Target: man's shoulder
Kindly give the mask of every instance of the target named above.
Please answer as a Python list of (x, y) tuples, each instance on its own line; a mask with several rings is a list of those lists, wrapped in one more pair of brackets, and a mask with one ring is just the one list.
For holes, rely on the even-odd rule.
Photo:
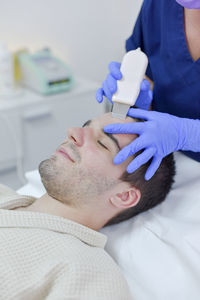
[(88, 299), (92, 299), (91, 295), (93, 295), (93, 299), (103, 299), (116, 300), (121, 299), (127, 300), (131, 299), (129, 288), (127, 282), (118, 266), (110, 256), (103, 249), (97, 248), (91, 249), (92, 247), (87, 248), (90, 249), (87, 254), (82, 253), (77, 259), (72, 261), (68, 261), (66, 265), (66, 271), (70, 276), (74, 278), (77, 287), (81, 287), (83, 290), (80, 289), (80, 294), (85, 293), (88, 295)]
[(88, 272), (96, 274), (97, 273), (101, 274), (104, 276), (110, 276), (111, 274), (119, 278), (123, 278), (123, 276), (121, 272), (119, 267), (113, 259), (103, 248), (90, 246), (81, 241), (75, 241), (71, 243), (71, 250), (69, 249), (66, 251), (69, 252), (65, 255), (70, 256), (70, 260), (67, 260), (67, 266), (68, 268), (70, 263), (70, 268), (72, 268), (75, 272), (82, 273)]
[[(70, 263), (70, 268), (73, 269), (73, 273), (79, 274), (80, 277), (87, 278), (93, 281), (97, 285), (101, 283), (105, 287), (116, 289), (116, 282), (118, 282), (118, 289), (122, 291), (123, 290), (128, 291), (127, 283), (119, 267), (113, 259), (103, 248), (91, 247), (88, 246), (88, 250), (87, 253), (83, 253), (78, 257), (74, 263)], [(69, 263), (68, 266), (69, 268)]]
[(13, 199), (16, 199), (17, 195), (19, 198), (19, 195), (13, 190), (7, 186), (2, 184), (0, 184), (0, 204), (7, 203), (7, 201), (9, 201)]
[(0, 185), (0, 197), (3, 196), (13, 195), (17, 195), (17, 193), (12, 189), (5, 185), (1, 184)]
[(12, 189), (5, 185), (1, 184), (0, 185), (0, 209), (4, 208), (9, 209), (16, 207), (16, 205), (23, 204), (25, 200), (26, 204), (32, 201), (33, 197), (29, 196), (24, 196), (20, 195)]

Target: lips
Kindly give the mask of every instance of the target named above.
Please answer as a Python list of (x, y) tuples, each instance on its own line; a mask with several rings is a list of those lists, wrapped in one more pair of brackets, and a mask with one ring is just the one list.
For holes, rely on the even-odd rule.
[(71, 157), (66, 151), (65, 149), (61, 148), (60, 148), (56, 151), (58, 152), (63, 155), (63, 156), (69, 160), (70, 160), (74, 163), (75, 162)]

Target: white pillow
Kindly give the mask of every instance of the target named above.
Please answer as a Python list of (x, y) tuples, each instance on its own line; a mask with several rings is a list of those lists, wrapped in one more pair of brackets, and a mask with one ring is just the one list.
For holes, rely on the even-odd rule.
[[(120, 267), (127, 280), (134, 299), (139, 300), (178, 300), (199, 299), (200, 291), (200, 187), (200, 163), (194, 161), (180, 153), (175, 153), (177, 172), (173, 188), (164, 202), (158, 206), (133, 218), (119, 224), (104, 228), (100, 231), (108, 236), (108, 240), (106, 249), (115, 260)], [(33, 171), (26, 174), (29, 183), (17, 191), (22, 194), (26, 194), (38, 197), (42, 195), (45, 191), (41, 183), (38, 171)]]
[(177, 300), (200, 299), (200, 163), (194, 161), (180, 153), (175, 153), (177, 172), (173, 188), (163, 203), (152, 209), (133, 218), (119, 224), (102, 229), (101, 231), (108, 236), (108, 241), (106, 249), (121, 268), (127, 280), (134, 299), (141, 300)]
[(19, 194), (24, 195), (28, 195), (36, 197), (40, 197), (46, 192), (43, 185), (41, 181), (40, 175), (38, 170), (33, 170), (35, 171), (30, 171), (25, 174), (25, 176), (27, 180), (27, 184), (23, 186), (19, 189), (17, 191)]

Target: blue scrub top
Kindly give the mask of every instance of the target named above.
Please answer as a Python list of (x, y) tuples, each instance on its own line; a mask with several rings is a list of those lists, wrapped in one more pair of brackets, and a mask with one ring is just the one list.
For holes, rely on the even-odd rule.
[[(126, 50), (129, 51), (140, 47), (143, 52), (148, 56), (149, 62), (146, 74), (150, 79), (154, 81), (153, 100), (153, 110), (164, 112), (181, 117), (196, 119), (200, 119), (200, 58), (194, 61), (190, 54), (187, 46), (184, 28), (184, 9), (174, 0), (144, 0), (142, 7), (137, 20), (132, 34), (126, 42)], [(195, 153), (188, 150), (185, 154), (200, 162), (200, 153)]]

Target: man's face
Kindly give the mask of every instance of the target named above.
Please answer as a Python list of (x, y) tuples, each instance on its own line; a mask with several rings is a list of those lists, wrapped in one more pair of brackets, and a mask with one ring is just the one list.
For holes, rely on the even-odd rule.
[(120, 182), (119, 178), (124, 172), (128, 164), (131, 160), (131, 157), (123, 163), (117, 166), (113, 164), (113, 159), (118, 152), (125, 146), (131, 142), (136, 136), (132, 134), (115, 134), (111, 135), (104, 132), (104, 126), (113, 123), (124, 123), (133, 122), (132, 118), (127, 117), (125, 121), (112, 118), (111, 113), (102, 115), (98, 118), (86, 123), (83, 128), (72, 128), (68, 130), (68, 139), (64, 141), (51, 158), (44, 161), (40, 164), (39, 169), (43, 183), (49, 195), (64, 203), (76, 205), (87, 203), (95, 197), (102, 196), (113, 187)]

